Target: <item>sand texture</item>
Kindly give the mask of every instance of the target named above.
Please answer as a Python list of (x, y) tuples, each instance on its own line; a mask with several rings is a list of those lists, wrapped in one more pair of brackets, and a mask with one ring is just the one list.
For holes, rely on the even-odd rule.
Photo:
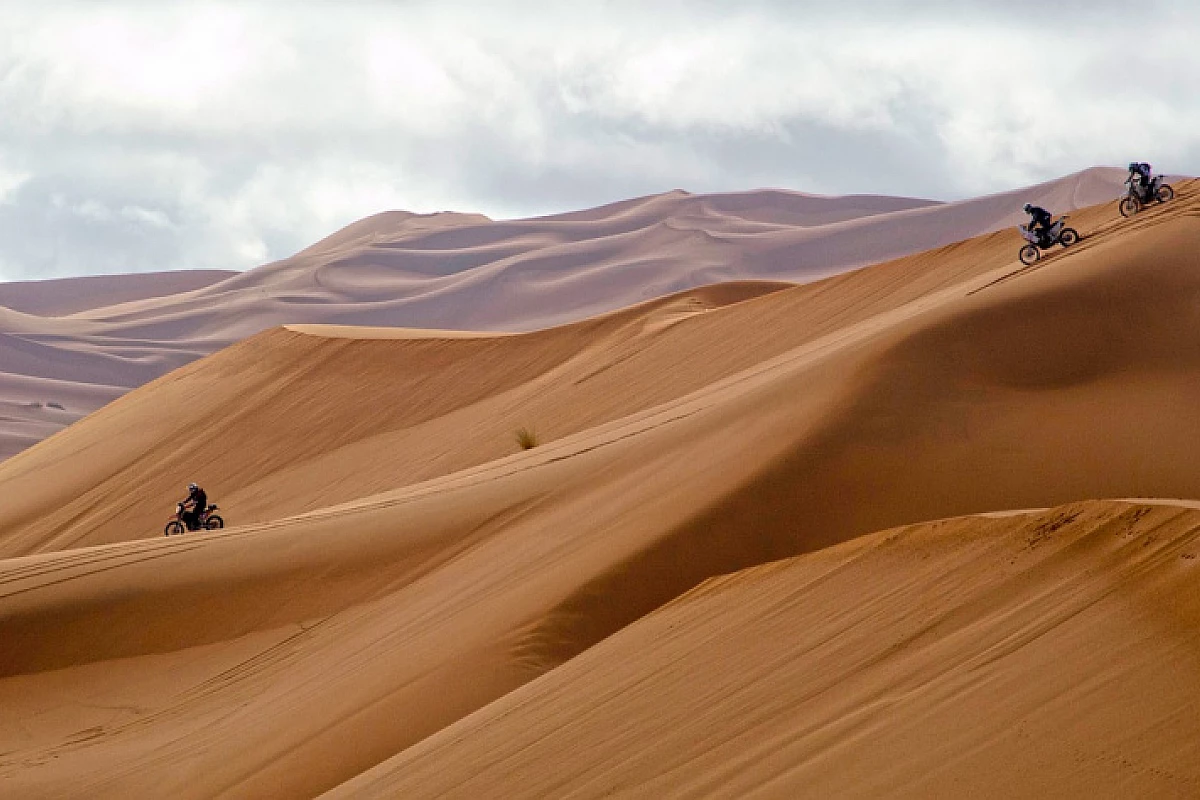
[[(1117, 197), (1124, 174), (1118, 169), (1096, 168), (1022, 190), (951, 203), (877, 196), (824, 197), (776, 189), (704, 196), (677, 192), (625, 201), (585, 211), (531, 219), (494, 221), (477, 214), (387, 212), (356, 222), (290, 258), (241, 273), (202, 271), (108, 276), (0, 284), (0, 460), (14, 454), (135, 387), (247, 337), (279, 325), (308, 323), (460, 330), (527, 331), (573, 321), (707, 284), (743, 280), (806, 282), (1015, 225), (1026, 199), (1063, 212)], [(45, 414), (34, 403), (61, 405), (61, 413)]]
[[(1200, 183), (1180, 182), (1177, 201), (1122, 221), (1111, 201), (1072, 216), (1085, 241), (1022, 270), (1014, 230), (988, 233), (796, 286), (778, 274), (691, 288), (527, 333), (406, 331), (311, 317), (268, 328), (148, 382), (0, 465), (0, 783), (6, 796), (661, 797), (832, 797), (1195, 796), (1200, 790), (1200, 575), (1200, 417)], [(161, 530), (188, 480), (202, 482), (232, 528), (165, 539)], [(420, 226), (420, 237), (487, 228), (483, 221), (398, 216), (386, 224)], [(377, 235), (367, 220), (297, 257), (312, 258)], [(587, 225), (638, 211), (644, 200), (563, 219)], [(532, 429), (540, 444), (522, 452), (514, 433)], [(135, 317), (153, 298), (124, 305)]]

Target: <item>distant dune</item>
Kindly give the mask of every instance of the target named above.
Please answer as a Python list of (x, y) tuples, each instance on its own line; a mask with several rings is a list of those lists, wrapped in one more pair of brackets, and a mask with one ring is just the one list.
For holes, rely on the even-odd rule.
[[(530, 332), (357, 329), (334, 313), (270, 327), (148, 382), (0, 465), (0, 785), (15, 796), (581, 796), (1191, 796), (1200, 782), (1197, 566), (1200, 562), (1200, 420), (1200, 182), (1186, 181), (1174, 202), (1123, 221), (1110, 201), (1074, 215), (1085, 240), (1029, 269), (1016, 262), (1019, 235), (1004, 229), (796, 285), (778, 275), (683, 289)], [(247, 333), (244, 310), (330, 309), (342, 291), (375, 327), (368, 287), (389, 285), (381, 262), (353, 261), (385, 240), (373, 223), (297, 257), (192, 292), (189, 301), (138, 300), (60, 322), (105, 353), (88, 324), (209, 343)], [(643, 237), (639, 253), (666, 252), (698, 199), (676, 194), (535, 222), (547, 242), (556, 225), (609, 226), (606, 238)], [(446, 236), (460, 252), (509, 241), (493, 223), (396, 215), (378, 222), (406, 242)], [(162, 528), (188, 480), (204, 484), (233, 528), (164, 539)], [(918, 205), (817, 224), (821, 231), (895, 214), (888, 231), (964, 207)], [(750, 228), (809, 202), (727, 198)], [(1106, 173), (1087, 173), (1053, 190), (1082, 192)], [(532, 429), (540, 444), (522, 451), (514, 433)], [(546, 298), (572, 296), (543, 276)], [(47, 343), (21, 334), (9, 352)]]
[[(1063, 212), (1116, 198), (1125, 172), (1118, 169), (1095, 168), (1033, 187), (954, 203), (874, 196), (824, 197), (776, 189), (700, 196), (678, 191), (571, 213), (521, 220), (494, 221), (478, 214), (387, 212), (356, 222), (290, 258), (241, 273), (191, 272), (96, 277), (0, 285), (0, 404), (10, 401), (0, 432), (0, 458), (10, 455), (113, 398), (112, 389), (128, 390), (242, 339), (278, 325), (313, 323), (443, 329), (526, 331), (562, 324), (708, 284), (746, 280), (807, 282), (1016, 225), (1026, 199)], [(69, 408), (69, 416), (52, 418), (24, 411), (21, 402), (57, 402)], [(37, 391), (27, 380), (22, 391), (9, 394), (10, 376), (48, 379)], [(85, 384), (67, 405), (62, 382)]]
[(66, 316), (83, 311), (139, 300), (164, 297), (203, 288), (237, 275), (234, 271), (208, 270), (181, 270), (169, 272), (92, 276), (70, 278), (0, 283), (0, 306), (26, 314), (48, 317)]

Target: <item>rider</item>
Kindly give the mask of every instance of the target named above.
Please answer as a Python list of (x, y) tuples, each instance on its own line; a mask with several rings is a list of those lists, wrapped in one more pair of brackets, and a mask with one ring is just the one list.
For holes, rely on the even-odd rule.
[(1135, 182), (1135, 186), (1140, 197), (1145, 198), (1152, 181), (1152, 170), (1150, 165), (1145, 162), (1131, 162), (1128, 167), (1130, 176)]
[(207, 507), (207, 497), (205, 491), (194, 482), (188, 484), (188, 497), (183, 501), (183, 505), (186, 510), (180, 517), (190, 530), (198, 530), (200, 526), (200, 516)]
[(1023, 208), (1024, 212), (1032, 217), (1031, 221), (1028, 226), (1029, 231), (1037, 236), (1039, 240), (1043, 240), (1050, 226), (1052, 218), (1052, 214), (1044, 209), (1027, 202)]

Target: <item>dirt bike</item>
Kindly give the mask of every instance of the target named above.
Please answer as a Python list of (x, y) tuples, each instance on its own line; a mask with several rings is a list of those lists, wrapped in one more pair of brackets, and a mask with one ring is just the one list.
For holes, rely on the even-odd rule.
[(182, 535), (186, 530), (213, 530), (223, 528), (224, 524), (223, 518), (214, 513), (219, 507), (215, 504), (211, 504), (199, 514), (199, 527), (189, 527), (183, 520), (184, 508), (184, 503), (177, 503), (177, 508), (174, 518), (169, 521), (164, 530), (164, 536)]
[(1163, 176), (1154, 176), (1148, 188), (1142, 189), (1132, 175), (1126, 180), (1127, 192), (1119, 201), (1119, 210), (1122, 216), (1131, 217), (1151, 202), (1165, 203), (1174, 198), (1173, 188), (1165, 182)]
[(1065, 227), (1065, 214), (1040, 235), (1031, 231), (1027, 225), (1020, 225), (1019, 229), (1023, 237), (1028, 243), (1022, 247), (1019, 253), (1020, 261), (1026, 265), (1032, 265), (1040, 259), (1042, 250), (1047, 250), (1057, 244), (1061, 244), (1064, 248), (1069, 247), (1079, 241), (1080, 236), (1073, 228)]

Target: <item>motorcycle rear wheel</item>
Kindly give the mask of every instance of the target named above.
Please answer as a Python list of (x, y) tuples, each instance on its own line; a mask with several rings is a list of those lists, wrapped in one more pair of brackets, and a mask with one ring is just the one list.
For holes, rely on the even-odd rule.
[(181, 522), (174, 520), (165, 525), (164, 535), (168, 536), (177, 535), (182, 535), (184, 532), (184, 527)]
[(206, 529), (211, 530), (220, 529), (224, 527), (224, 523), (223, 518), (218, 515), (210, 515), (207, 519), (205, 525)]
[(1028, 244), (1021, 248), (1019, 255), (1020, 261), (1027, 266), (1036, 263), (1040, 257), (1040, 251), (1038, 247), (1032, 244)]
[(1060, 242), (1064, 247), (1068, 247), (1079, 241), (1079, 234), (1072, 228), (1064, 228), (1059, 237)]
[(1120, 212), (1123, 217), (1130, 217), (1137, 213), (1141, 208), (1141, 203), (1135, 198), (1131, 196), (1127, 196), (1120, 201), (1119, 208)]
[(1174, 198), (1174, 192), (1171, 186), (1167, 184), (1163, 184), (1158, 189), (1155, 196), (1158, 201), (1164, 204)]

